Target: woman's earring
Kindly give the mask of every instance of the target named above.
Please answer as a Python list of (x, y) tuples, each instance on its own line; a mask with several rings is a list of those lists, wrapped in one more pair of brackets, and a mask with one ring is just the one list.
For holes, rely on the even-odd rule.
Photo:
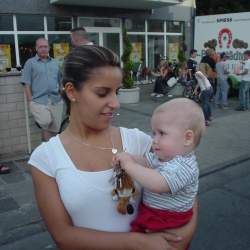
[(74, 98), (71, 99), (72, 102), (76, 102), (76, 99)]

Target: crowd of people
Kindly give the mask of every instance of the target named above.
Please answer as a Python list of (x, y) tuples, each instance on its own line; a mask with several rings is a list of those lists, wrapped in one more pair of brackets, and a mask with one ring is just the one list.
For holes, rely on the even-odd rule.
[(205, 55), (201, 59), (199, 63), (196, 60), (197, 54), (197, 50), (193, 49), (190, 52), (190, 58), (185, 62), (179, 65), (178, 70), (174, 69), (167, 61), (160, 63), (159, 68), (160, 75), (156, 78), (152, 96), (157, 98), (162, 97), (169, 91), (169, 79), (175, 76), (177, 82), (181, 83), (184, 87), (183, 96), (190, 98), (200, 103), (204, 113), (206, 126), (209, 126), (212, 119), (211, 105), (211, 101), (221, 109), (228, 109), (228, 97), (230, 85), (228, 79), (234, 76), (238, 76), (239, 80), (239, 106), (235, 109), (238, 111), (244, 111), (249, 109), (249, 99), (250, 77), (250, 51), (244, 51), (244, 60), (240, 62), (241, 66), (235, 68), (233, 72), (229, 72), (228, 61), (229, 57), (225, 52), (217, 53), (214, 48), (208, 48)]

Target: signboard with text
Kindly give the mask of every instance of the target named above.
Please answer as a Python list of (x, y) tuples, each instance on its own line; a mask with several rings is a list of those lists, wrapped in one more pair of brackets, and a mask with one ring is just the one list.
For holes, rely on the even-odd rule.
[(11, 68), (11, 52), (10, 45), (8, 44), (0, 44), (0, 71), (4, 71), (7, 68)]
[(243, 60), (243, 55), (244, 51), (250, 49), (250, 34), (249, 30), (250, 24), (250, 12), (246, 12), (242, 13), (222, 14), (218, 15), (198, 16), (195, 19), (195, 29), (194, 48), (198, 50), (198, 62), (205, 54), (206, 49), (210, 47), (214, 47), (217, 53), (224, 52), (229, 56), (229, 60), (230, 64), (229, 69), (230, 71), (234, 71), (235, 67), (239, 62)]
[(60, 67), (61, 66), (64, 60), (64, 58), (69, 52), (69, 43), (53, 43), (53, 51), (54, 59), (56, 59), (59, 63)]

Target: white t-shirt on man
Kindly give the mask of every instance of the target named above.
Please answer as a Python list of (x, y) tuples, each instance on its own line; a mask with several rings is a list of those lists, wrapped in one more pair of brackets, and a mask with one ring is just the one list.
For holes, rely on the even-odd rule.
[(249, 72), (246, 74), (242, 75), (242, 79), (243, 81), (247, 81), (250, 82), (250, 59), (248, 59), (247, 61), (246, 59), (243, 69), (243, 71), (247, 70)]

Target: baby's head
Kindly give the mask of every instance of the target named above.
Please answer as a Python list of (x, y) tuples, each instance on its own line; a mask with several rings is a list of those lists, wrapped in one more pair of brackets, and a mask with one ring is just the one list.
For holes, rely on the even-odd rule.
[(161, 160), (167, 160), (171, 159), (177, 155), (183, 155), (190, 152), (196, 148), (200, 142), (201, 137), (205, 129), (205, 123), (204, 116), (202, 110), (198, 104), (191, 100), (186, 98), (176, 98), (157, 107), (154, 112), (151, 120), (151, 124), (154, 135), (153, 148), (154, 152), (158, 155)]

